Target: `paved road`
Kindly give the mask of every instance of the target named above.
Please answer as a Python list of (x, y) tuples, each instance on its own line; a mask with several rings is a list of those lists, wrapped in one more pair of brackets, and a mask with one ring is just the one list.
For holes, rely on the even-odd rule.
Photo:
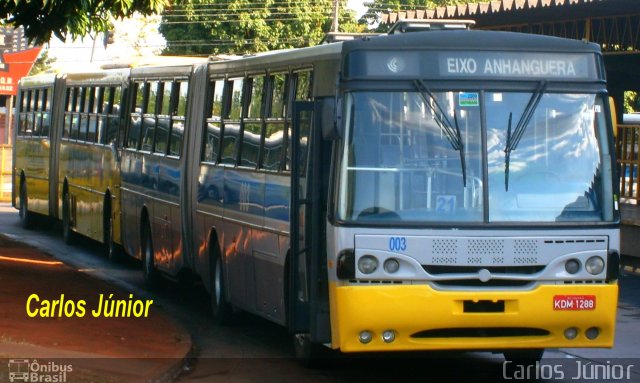
[[(56, 229), (41, 227), (34, 231), (26, 231), (19, 227), (16, 209), (0, 204), (0, 232), (46, 251), (62, 261), (82, 271), (114, 283), (142, 297), (152, 298), (170, 312), (190, 330), (196, 349), (195, 358), (190, 369), (181, 376), (180, 380), (186, 382), (222, 381), (227, 382), (349, 382), (426, 381), (427, 376), (433, 377), (428, 381), (501, 381), (506, 373), (506, 378), (519, 378), (518, 371), (505, 370), (501, 356), (488, 353), (448, 353), (380, 354), (343, 358), (333, 361), (323, 369), (311, 370), (300, 367), (293, 359), (291, 341), (284, 329), (265, 320), (248, 315), (239, 315), (238, 323), (231, 327), (220, 327), (212, 324), (209, 315), (207, 297), (202, 288), (166, 282), (153, 292), (144, 289), (139, 261), (130, 260), (117, 264), (110, 263), (102, 255), (99, 247), (89, 241), (73, 247), (65, 245)], [(622, 378), (609, 381), (640, 381), (640, 272), (628, 266), (620, 281), (621, 290), (615, 347), (611, 349), (572, 349), (548, 350), (539, 373), (544, 380), (557, 382), (603, 381), (607, 372), (613, 379), (623, 370)], [(603, 369), (592, 368), (598, 362)], [(598, 379), (589, 373), (599, 373)]]

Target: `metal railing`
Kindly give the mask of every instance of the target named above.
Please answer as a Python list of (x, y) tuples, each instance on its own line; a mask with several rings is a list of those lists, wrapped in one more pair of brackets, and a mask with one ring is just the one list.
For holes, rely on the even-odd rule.
[(618, 125), (618, 135), (616, 139), (616, 151), (617, 161), (620, 172), (620, 192), (621, 202), (632, 203), (637, 204), (640, 199), (640, 181), (639, 174), (640, 161), (638, 148), (640, 145), (640, 125)]

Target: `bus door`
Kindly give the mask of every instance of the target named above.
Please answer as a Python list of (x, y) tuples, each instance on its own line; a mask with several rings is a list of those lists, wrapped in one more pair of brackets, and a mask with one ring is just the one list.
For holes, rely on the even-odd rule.
[(311, 341), (315, 343), (330, 343), (330, 333), (326, 263), (325, 214), (328, 189), (325, 183), (330, 162), (329, 143), (322, 140), (320, 124), (316, 123), (318, 113), (314, 113), (315, 102), (294, 102), (293, 115), (293, 127), (291, 131), (291, 198), (290, 219), (291, 251), (289, 272), (289, 283), (288, 322), (290, 332), (297, 334), (308, 334)]

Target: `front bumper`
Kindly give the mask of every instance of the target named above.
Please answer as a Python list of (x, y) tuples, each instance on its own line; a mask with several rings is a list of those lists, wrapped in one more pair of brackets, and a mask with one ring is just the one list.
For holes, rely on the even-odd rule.
[[(586, 347), (613, 347), (618, 293), (617, 284), (543, 285), (529, 291), (438, 291), (427, 285), (382, 285), (338, 286), (332, 282), (330, 287), (332, 334), (332, 347), (347, 352), (419, 350), (497, 350), (533, 348)], [(595, 308), (586, 310), (554, 310), (554, 296), (583, 295), (595, 296)], [(465, 312), (464, 301), (504, 301), (504, 312)], [(578, 328), (578, 336), (572, 340), (565, 339), (564, 330), (570, 327)], [(394, 330), (395, 340), (389, 343), (384, 342), (381, 335), (385, 330)], [(359, 335), (365, 329), (373, 334), (372, 340), (365, 344), (360, 342)], [(594, 327), (599, 329), (599, 336), (593, 340), (586, 338), (586, 329)], [(521, 332), (517, 329), (531, 329), (531, 333)]]

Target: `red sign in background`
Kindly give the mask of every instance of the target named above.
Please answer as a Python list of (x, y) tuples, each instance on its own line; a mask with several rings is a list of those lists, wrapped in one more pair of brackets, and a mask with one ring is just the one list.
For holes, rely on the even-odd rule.
[(5, 51), (2, 55), (0, 66), (0, 95), (17, 95), (18, 82), (21, 78), (27, 75), (32, 67), (40, 52), (41, 47), (34, 47), (23, 51), (11, 52)]

